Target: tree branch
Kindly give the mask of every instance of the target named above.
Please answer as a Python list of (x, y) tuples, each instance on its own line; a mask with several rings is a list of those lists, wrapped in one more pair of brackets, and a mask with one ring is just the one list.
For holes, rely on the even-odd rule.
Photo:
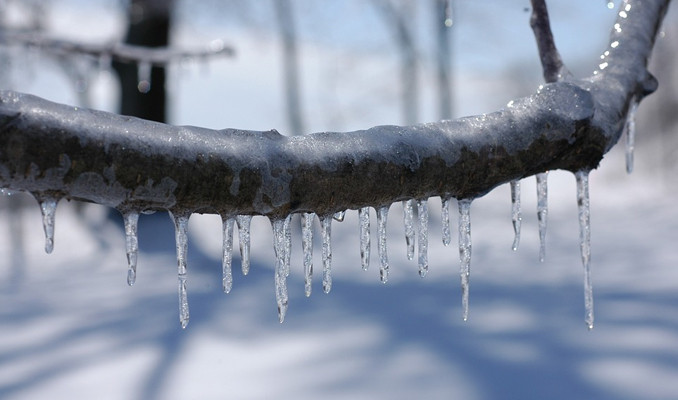
[(561, 80), (566, 70), (556, 46), (550, 26), (550, 20), (545, 2), (545, 0), (531, 0), (532, 8), (532, 13), (530, 22), (537, 44), (544, 75), (545, 82), (549, 83)]
[(598, 71), (588, 79), (547, 84), (532, 96), (512, 101), (506, 109), (486, 115), (412, 126), (381, 126), (362, 131), (339, 133), (318, 133), (300, 137), (284, 137), (275, 131), (259, 132), (228, 129), (218, 131), (192, 127), (178, 127), (52, 103), (34, 96), (7, 91), (0, 92), (0, 187), (90, 201), (122, 209), (209, 212), (225, 215), (256, 214), (280, 217), (293, 212), (312, 211), (324, 216), (340, 210), (383, 205), (406, 199), (451, 196), (461, 199), (481, 196), (500, 184), (547, 170), (562, 169), (573, 171), (595, 168), (605, 153), (618, 141), (630, 101), (652, 92), (657, 84), (646, 68), (653, 41), (670, 0), (626, 0), (611, 34), (610, 46)]

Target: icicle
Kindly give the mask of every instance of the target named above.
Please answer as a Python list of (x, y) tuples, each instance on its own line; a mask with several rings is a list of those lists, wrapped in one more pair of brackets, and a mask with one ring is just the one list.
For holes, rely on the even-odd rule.
[(405, 234), (407, 249), (407, 256), (408, 260), (413, 260), (414, 256), (414, 237), (415, 233), (414, 229), (413, 216), (414, 212), (413, 210), (414, 204), (414, 200), (403, 201), (403, 210), (404, 220)]
[(512, 209), (512, 221), (515, 235), (514, 240), (512, 247), (512, 251), (517, 251), (519, 244), (520, 239), (521, 223), (522, 219), (521, 212), (521, 199), (520, 188), (521, 188), (519, 180), (515, 180), (510, 182), (511, 195)]
[(585, 319), (588, 329), (592, 329), (594, 321), (593, 300), (593, 296), (590, 265), (590, 215), (589, 186), (588, 179), (589, 171), (582, 170), (575, 173), (577, 188), (577, 193), (578, 213), (580, 229), (580, 246), (584, 272), (585, 310)]
[(370, 255), (370, 226), (369, 207), (364, 207), (359, 209), (360, 238), (360, 247), (361, 263), (362, 269), (366, 271), (369, 267)]
[(236, 217), (236, 221), (239, 233), (239, 246), (241, 258), (241, 263), (243, 276), (249, 274), (250, 264), (250, 228), (252, 216), (248, 215), (239, 215)]
[(302, 235), (303, 258), (305, 282), (305, 294), (307, 298), (311, 295), (312, 287), (312, 282), (313, 266), (312, 262), (313, 242), (312, 237), (313, 239), (312, 225), (315, 217), (315, 213), (303, 213), (301, 217)]
[(634, 155), (636, 118), (636, 114), (639, 103), (634, 97), (631, 103), (630, 107), (628, 111), (625, 125), (626, 135), (626, 169), (628, 174), (631, 174), (633, 170), (634, 159)]
[(387, 233), (386, 229), (389, 206), (382, 206), (377, 211), (378, 235), (378, 253), (380, 261), (380, 277), (382, 283), (386, 283), (388, 280), (389, 267), (387, 253)]
[(449, 209), (450, 197), (446, 197), (442, 198), (442, 241), (444, 245), (448, 247), (451, 242), (450, 219)]
[(291, 220), (292, 216), (290, 213), (284, 220), (284, 229), (285, 239), (284, 243), (285, 247), (284, 251), (285, 257), (284, 261), (285, 271), (285, 276), (288, 277), (290, 273), (291, 246)]
[(130, 211), (123, 214), (125, 233), (126, 255), (127, 255), (128, 267), (127, 282), (129, 286), (134, 286), (136, 279), (136, 275), (138, 251), (138, 241), (137, 232), (139, 213), (136, 211)]
[(222, 286), (224, 293), (230, 293), (233, 284), (232, 263), (233, 236), (234, 218), (222, 218), (223, 237), (222, 250)]
[(55, 214), (59, 199), (56, 197), (48, 195), (34, 195), (39, 204), (42, 216), (43, 227), (45, 235), (45, 252), (49, 254), (53, 251), (54, 245)]
[(151, 70), (152, 66), (150, 62), (146, 61), (139, 61), (137, 64), (138, 84), (137, 88), (140, 93), (148, 93), (151, 88)]
[(345, 211), (340, 211), (334, 214), (333, 218), (337, 221), (339, 222), (343, 222), (345, 217), (346, 211), (344, 210)]
[(187, 295), (186, 283), (187, 277), (187, 259), (188, 241), (187, 234), (188, 222), (190, 214), (186, 213), (175, 214), (171, 212), (169, 214), (172, 219), (175, 226), (175, 233), (179, 286), (178, 284), (179, 299), (180, 319), (181, 327), (185, 329), (189, 321), (190, 316)]
[(542, 263), (545, 259), (546, 237), (548, 206), (547, 187), (547, 182), (548, 172), (536, 174), (538, 200), (537, 207), (537, 212), (539, 228), (540, 246), (539, 259)]
[(427, 200), (417, 200), (418, 220), (418, 235), (417, 239), (418, 243), (418, 260), (419, 274), (422, 278), (428, 273), (428, 260), (427, 256), (428, 240), (428, 227), (429, 215), (428, 211)]
[(322, 244), (323, 279), (322, 284), (324, 293), (329, 293), (332, 285), (331, 266), (332, 255), (331, 246), (331, 223), (332, 219), (329, 215), (328, 216), (320, 217)]
[(460, 266), (460, 271), (462, 291), (462, 304), (463, 320), (468, 321), (469, 305), (469, 289), (470, 267), (472, 247), (471, 236), (471, 226), (470, 213), (471, 199), (458, 200), (459, 216), (459, 244)]
[(285, 220), (281, 219), (272, 221), (274, 240), (274, 250), (276, 259), (275, 272), (275, 289), (279, 320), (281, 324), (284, 320), (288, 306), (287, 279), (285, 262), (288, 258), (285, 253), (286, 245)]

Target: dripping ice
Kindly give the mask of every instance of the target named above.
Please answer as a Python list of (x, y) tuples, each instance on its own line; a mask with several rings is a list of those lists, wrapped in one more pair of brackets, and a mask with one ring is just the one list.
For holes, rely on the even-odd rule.
[(546, 239), (548, 204), (547, 180), (548, 176), (548, 172), (536, 174), (537, 188), (537, 195), (538, 199), (537, 204), (537, 213), (539, 229), (540, 246), (539, 259), (542, 263), (545, 259)]
[(290, 221), (290, 216), (284, 219), (277, 219), (272, 221), (274, 245), (274, 251), (276, 260), (275, 267), (275, 291), (279, 320), (281, 324), (284, 320), (288, 306), (287, 277), (288, 275), (289, 265), (284, 264), (290, 260), (288, 253), (291, 246), (287, 242), (288, 237), (286, 232)]
[(250, 265), (250, 228), (251, 224), (252, 216), (248, 215), (240, 215), (236, 217), (236, 223), (238, 228), (239, 234), (239, 246), (241, 258), (241, 266), (243, 275), (247, 275), (249, 273)]
[(625, 123), (626, 141), (626, 147), (625, 151), (626, 161), (626, 170), (628, 174), (631, 174), (633, 170), (634, 158), (635, 137), (636, 125), (636, 115), (639, 103), (635, 97), (631, 102), (631, 104), (627, 114), (627, 118)]
[(470, 199), (458, 200), (459, 216), (459, 245), (460, 267), (460, 271), (462, 294), (462, 313), (464, 322), (468, 320), (469, 306), (469, 291), (470, 269), (471, 256), (472, 250), (471, 231), (470, 208), (472, 200)]
[(129, 286), (133, 286), (135, 284), (137, 272), (138, 244), (138, 240), (137, 233), (139, 213), (135, 211), (130, 211), (123, 214), (125, 234), (126, 256), (127, 254), (128, 267), (127, 282)]
[(188, 244), (187, 231), (189, 214), (181, 213), (174, 213), (170, 212), (169, 214), (173, 221), (175, 226), (175, 236), (177, 257), (178, 273), (178, 278), (179, 308), (180, 314), (179, 316), (181, 327), (185, 329), (189, 321), (190, 316), (187, 295), (186, 280), (187, 282), (187, 256)]
[(152, 66), (149, 61), (139, 61), (137, 65), (138, 83), (137, 88), (140, 93), (148, 93), (151, 89), (151, 72)]
[(418, 245), (418, 271), (420, 276), (423, 277), (428, 273), (428, 259), (427, 255), (428, 243), (428, 228), (429, 216), (427, 200), (417, 200), (418, 222), (418, 235), (417, 239)]
[(359, 234), (360, 238), (360, 246), (361, 266), (363, 270), (367, 270), (369, 266), (370, 252), (370, 225), (369, 208), (365, 207), (359, 209), (359, 222), (360, 230)]
[(389, 266), (387, 252), (387, 233), (386, 229), (389, 206), (383, 206), (377, 209), (378, 238), (378, 252), (380, 263), (380, 278), (382, 283), (386, 283), (388, 280)]
[(407, 256), (408, 260), (413, 260), (414, 256), (414, 239), (415, 235), (414, 226), (414, 209), (414, 200), (403, 201), (403, 216), (404, 220), (405, 236), (407, 248)]
[(313, 263), (312, 265), (313, 243), (312, 225), (315, 218), (315, 213), (303, 213), (301, 218), (302, 232), (303, 263), (304, 269), (305, 294), (307, 298), (311, 295), (312, 287)]
[(450, 202), (451, 198), (447, 196), (442, 199), (442, 208), (441, 212), (442, 222), (442, 241), (444, 246), (448, 246), (451, 242), (450, 220), (449, 207)]
[(320, 217), (322, 245), (322, 254), (323, 272), (322, 285), (324, 293), (330, 293), (332, 284), (331, 265), (332, 260), (331, 239), (331, 227), (332, 217), (328, 216)]
[(578, 215), (580, 230), (580, 247), (582, 260), (584, 271), (585, 312), (585, 322), (588, 328), (592, 330), (594, 321), (593, 298), (590, 263), (590, 256), (591, 252), (590, 243), (590, 211), (588, 171), (583, 170), (575, 173), (577, 192)]
[(35, 195), (40, 207), (42, 218), (43, 228), (45, 235), (45, 252), (49, 254), (53, 251), (54, 245), (55, 214), (58, 202), (58, 198), (51, 196), (47, 196)]
[(520, 180), (515, 180), (510, 182), (511, 195), (512, 211), (512, 222), (514, 230), (514, 241), (512, 247), (512, 251), (517, 251), (519, 245), (520, 239), (521, 223), (522, 219), (521, 212), (521, 207)]
[(233, 284), (232, 263), (233, 233), (233, 229), (235, 221), (233, 218), (223, 218), (222, 221), (223, 236), (222, 251), (222, 288), (225, 293), (230, 293)]

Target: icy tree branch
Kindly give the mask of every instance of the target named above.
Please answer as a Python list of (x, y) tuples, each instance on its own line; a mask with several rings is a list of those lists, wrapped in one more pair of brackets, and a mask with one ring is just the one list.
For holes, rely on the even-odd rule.
[(0, 187), (96, 202), (121, 209), (149, 210), (166, 209), (176, 212), (210, 212), (224, 215), (257, 214), (279, 217), (302, 211), (328, 215), (340, 210), (383, 205), (410, 198), (423, 199), (433, 196), (452, 196), (462, 200), (481, 196), (501, 184), (546, 170), (563, 169), (573, 171), (595, 168), (606, 152), (618, 141), (630, 103), (656, 89), (656, 81), (647, 70), (647, 61), (669, 0), (628, 0), (623, 3), (600, 67), (590, 78), (549, 83), (530, 97), (514, 100), (505, 109), (486, 115), (412, 126), (380, 126), (356, 132), (323, 132), (300, 137), (285, 137), (275, 131), (259, 132), (231, 129), (211, 130), (194, 127), (178, 127), (53, 103), (33, 96), (9, 91), (0, 92)]
[(537, 44), (543, 71), (545, 81), (550, 83), (555, 82), (561, 79), (565, 72), (565, 67), (556, 46), (550, 26), (550, 20), (545, 2), (545, 0), (531, 0), (532, 8), (532, 13), (530, 21), (530, 25), (533, 30)]

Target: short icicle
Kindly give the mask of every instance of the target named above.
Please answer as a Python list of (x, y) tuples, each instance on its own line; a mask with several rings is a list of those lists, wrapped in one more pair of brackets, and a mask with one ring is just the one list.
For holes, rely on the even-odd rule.
[(407, 256), (408, 260), (413, 260), (414, 256), (414, 248), (415, 244), (414, 242), (415, 238), (414, 221), (414, 200), (408, 200), (402, 202), (403, 206), (403, 216), (404, 220), (405, 236), (407, 248)]
[(418, 262), (419, 274), (422, 278), (428, 273), (428, 259), (427, 255), (428, 243), (428, 229), (429, 215), (427, 201), (426, 199), (417, 201), (418, 219), (418, 235), (417, 239), (418, 243)]
[(388, 283), (389, 266), (387, 252), (387, 221), (389, 206), (383, 206), (377, 209), (378, 237), (378, 252), (380, 263), (380, 278), (382, 283)]
[(468, 321), (469, 305), (469, 289), (470, 271), (471, 255), (472, 251), (471, 230), (470, 210), (472, 199), (464, 199), (458, 201), (459, 215), (459, 244), (460, 270), (462, 294), (462, 306), (463, 320)]
[(634, 158), (635, 136), (636, 126), (636, 115), (639, 103), (635, 97), (631, 102), (627, 115), (627, 118), (625, 123), (626, 139), (626, 170), (628, 174), (631, 174), (633, 170)]
[(125, 234), (126, 255), (128, 263), (127, 284), (132, 287), (135, 284), (136, 278), (138, 251), (138, 235), (137, 237), (139, 213), (136, 211), (126, 211), (123, 215)]
[(536, 174), (537, 188), (537, 194), (538, 198), (537, 205), (537, 213), (539, 229), (540, 247), (539, 258), (540, 262), (544, 262), (545, 258), (546, 240), (548, 205), (548, 199), (547, 182), (548, 172)]
[(283, 322), (285, 317), (288, 306), (287, 278), (285, 260), (288, 259), (285, 253), (286, 246), (285, 221), (284, 219), (277, 219), (272, 221), (274, 244), (274, 250), (276, 259), (275, 270), (275, 290), (279, 320), (280, 324)]
[(239, 236), (239, 246), (241, 258), (241, 262), (242, 274), (246, 276), (249, 272), (250, 266), (250, 228), (251, 224), (252, 216), (248, 215), (238, 215), (236, 218), (236, 223), (238, 228)]
[(312, 285), (313, 265), (312, 261), (313, 249), (313, 234), (312, 227), (315, 217), (315, 213), (303, 213), (301, 217), (302, 239), (304, 272), (305, 292), (306, 297), (310, 297), (312, 290)]
[(187, 282), (187, 258), (188, 242), (187, 231), (190, 214), (183, 212), (168, 212), (175, 226), (175, 235), (177, 259), (178, 271), (178, 277), (179, 309), (180, 313), (179, 318), (182, 329), (185, 329), (188, 324), (190, 316), (187, 295), (186, 280)]
[(148, 93), (151, 88), (151, 77), (152, 67), (151, 63), (145, 60), (137, 62), (137, 67), (138, 83), (137, 88), (140, 93)]
[(370, 226), (369, 207), (364, 207), (359, 209), (360, 241), (360, 249), (361, 263), (362, 269), (366, 271), (369, 267), (370, 255)]
[(332, 216), (324, 216), (320, 218), (322, 245), (322, 254), (323, 272), (322, 285), (324, 293), (330, 293), (332, 284), (331, 265), (332, 258), (331, 241), (331, 228)]
[(449, 246), (451, 242), (450, 219), (449, 206), (451, 199), (448, 195), (442, 198), (442, 207), (441, 211), (442, 221), (442, 242), (444, 246)]
[(590, 247), (590, 212), (589, 189), (589, 171), (583, 170), (575, 173), (577, 189), (577, 195), (578, 213), (580, 229), (580, 246), (584, 272), (585, 310), (585, 322), (588, 328), (592, 330), (594, 322), (593, 295), (591, 276), (590, 263), (591, 248)]
[(40, 207), (42, 218), (43, 228), (45, 235), (45, 252), (48, 254), (52, 253), (54, 246), (55, 215), (59, 198), (48, 195), (40, 195), (34, 194), (34, 196), (38, 202)]
[(520, 238), (522, 216), (521, 215), (521, 191), (520, 193), (521, 186), (519, 180), (515, 180), (510, 182), (511, 195), (512, 211), (512, 222), (514, 230), (514, 240), (512, 246), (512, 251), (517, 251), (519, 246)]
[(233, 239), (233, 231), (235, 220), (231, 217), (222, 217), (222, 227), (223, 231), (222, 244), (222, 286), (224, 293), (230, 293), (233, 284), (232, 261)]

